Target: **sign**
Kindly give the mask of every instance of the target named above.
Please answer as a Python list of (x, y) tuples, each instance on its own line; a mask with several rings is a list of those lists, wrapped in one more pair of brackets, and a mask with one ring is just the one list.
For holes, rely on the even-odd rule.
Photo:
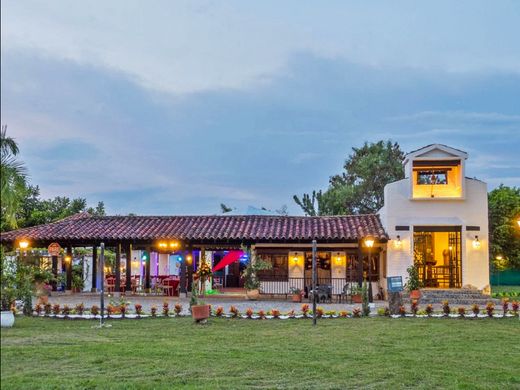
[(61, 248), (59, 244), (57, 243), (51, 243), (48, 247), (48, 252), (50, 256), (59, 256)]
[(392, 277), (387, 277), (387, 282), (388, 292), (402, 292), (403, 290), (403, 285), (402, 276), (390, 276)]

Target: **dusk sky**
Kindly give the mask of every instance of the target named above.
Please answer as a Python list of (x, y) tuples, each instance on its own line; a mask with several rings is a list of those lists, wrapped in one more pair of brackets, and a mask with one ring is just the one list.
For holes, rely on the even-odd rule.
[(406, 152), (431, 143), (443, 143), (469, 152), (466, 175), (486, 181), (491, 189), (501, 184), (520, 187), (520, 1), (345, 2), (264, 1), (260, 2), (228, 1), (26, 1), (2, 0), (1, 75), (1, 124), (8, 124), (8, 134), (18, 141), (33, 184), (39, 184), (43, 197), (65, 196), (86, 197), (90, 205), (104, 200), (108, 214), (218, 214), (221, 202), (240, 209), (250, 205), (272, 209), (287, 205), (291, 214), (302, 214), (291, 195), (327, 187), (329, 176), (340, 173), (351, 148), (382, 139), (397, 141)]

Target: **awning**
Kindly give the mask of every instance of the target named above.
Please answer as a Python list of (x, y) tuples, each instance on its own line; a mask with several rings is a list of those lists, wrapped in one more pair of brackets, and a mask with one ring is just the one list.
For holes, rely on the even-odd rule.
[(223, 268), (228, 265), (233, 263), (237, 261), (244, 255), (244, 251), (229, 251), (219, 263), (214, 267), (212, 271), (215, 272)]

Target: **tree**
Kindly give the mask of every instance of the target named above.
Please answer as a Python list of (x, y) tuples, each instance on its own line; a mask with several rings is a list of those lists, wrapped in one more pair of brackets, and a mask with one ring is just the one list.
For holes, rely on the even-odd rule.
[(488, 195), (489, 225), (490, 256), (494, 265), (498, 256), (499, 262), (502, 267), (515, 268), (520, 268), (520, 228), (516, 222), (520, 215), (520, 188), (516, 187), (509, 187), (501, 184), (500, 186), (491, 191)]
[(27, 174), (27, 170), (24, 164), (16, 157), (19, 153), (19, 149), (16, 141), (12, 138), (7, 136), (7, 124), (1, 127), (0, 138), (0, 194), (1, 200), (0, 205), (2, 217), (2, 225), (12, 228), (17, 228), (16, 213), (25, 194)]
[(344, 173), (330, 177), (328, 190), (324, 191), (314, 191), (310, 194), (304, 194), (301, 199), (297, 195), (293, 196), (294, 201), (300, 206), (306, 215), (330, 215), (375, 213), (383, 206), (385, 185), (404, 178), (404, 173), (402, 162), (405, 156), (398, 144), (390, 141), (380, 141), (376, 143), (366, 143), (360, 148), (352, 148), (353, 152), (344, 163)]
[(223, 203), (220, 204), (221, 212), (224, 214), (232, 211), (233, 210), (232, 208), (228, 206)]

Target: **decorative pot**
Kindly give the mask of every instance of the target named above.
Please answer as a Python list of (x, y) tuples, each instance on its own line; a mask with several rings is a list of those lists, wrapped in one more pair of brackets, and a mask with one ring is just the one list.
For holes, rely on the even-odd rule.
[(258, 289), (253, 289), (255, 290), (246, 290), (246, 296), (248, 300), (258, 300), (260, 294)]
[(417, 300), (421, 298), (421, 294), (420, 290), (412, 290), (410, 293), (410, 299), (415, 299)]
[(302, 298), (301, 294), (293, 294), (292, 297), (292, 302), (297, 302), (301, 303), (302, 302)]
[(193, 319), (198, 322), (202, 320), (204, 320), (210, 317), (210, 305), (193, 305), (195, 306), (191, 306), (191, 310), (192, 316)]
[(362, 296), (361, 294), (355, 294), (353, 295), (352, 296), (352, 301), (353, 303), (357, 303), (358, 304), (363, 303)]
[(1, 316), (1, 327), (12, 327), (15, 321), (14, 315), (12, 311), (8, 310), (9, 311), (1, 311), (0, 318)]

